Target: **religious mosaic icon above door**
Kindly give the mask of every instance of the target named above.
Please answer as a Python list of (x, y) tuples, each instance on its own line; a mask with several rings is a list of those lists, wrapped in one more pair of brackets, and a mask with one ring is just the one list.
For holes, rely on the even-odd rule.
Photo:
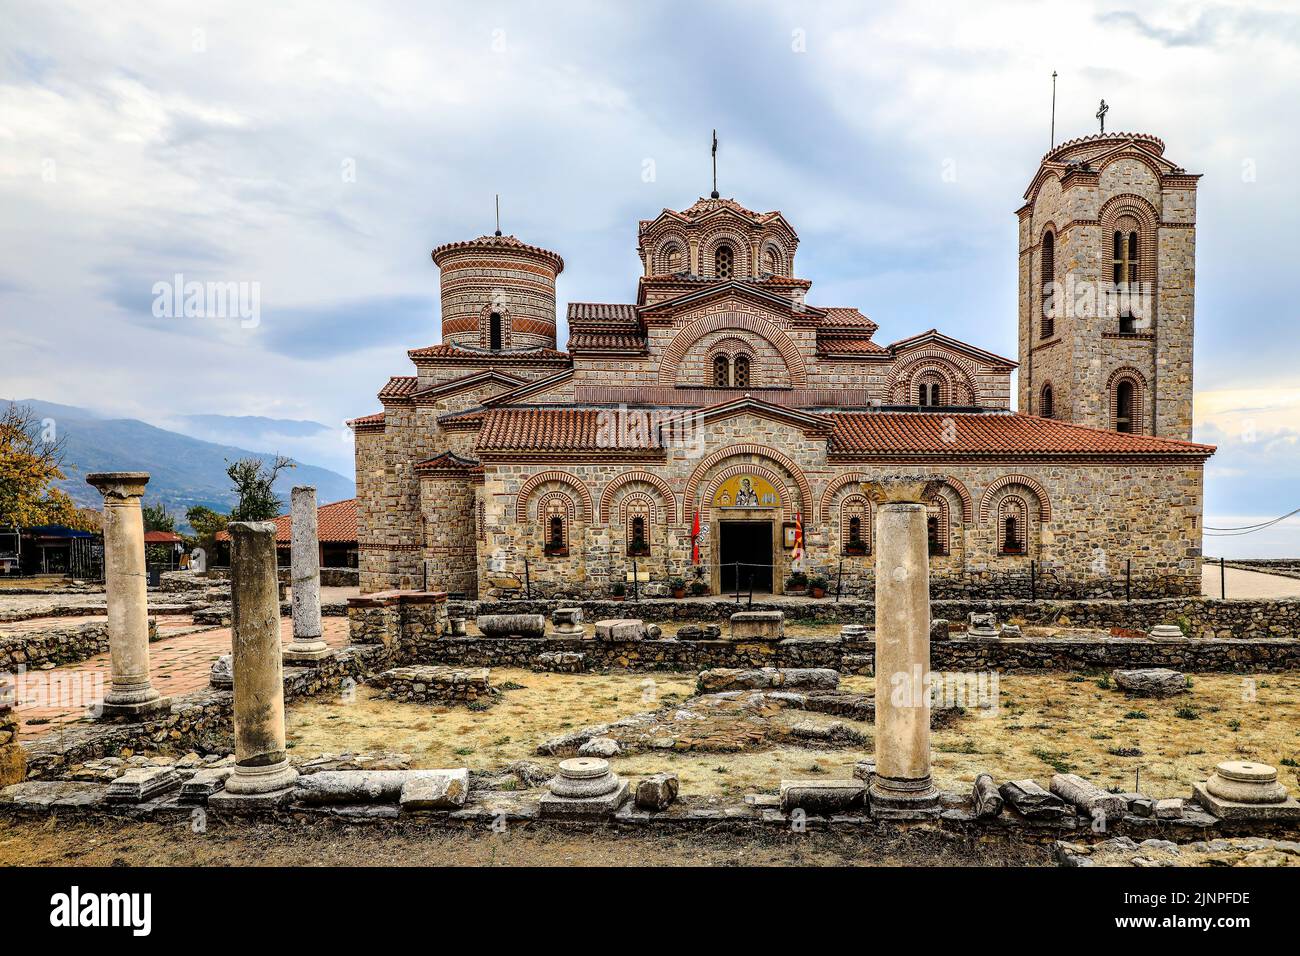
[(779, 508), (781, 504), (781, 496), (777, 489), (767, 480), (756, 475), (743, 474), (732, 477), (721, 484), (714, 494), (713, 505), (722, 508)]

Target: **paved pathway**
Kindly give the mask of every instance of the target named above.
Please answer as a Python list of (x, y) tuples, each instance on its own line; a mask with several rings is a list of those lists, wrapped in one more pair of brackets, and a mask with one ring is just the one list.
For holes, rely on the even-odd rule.
[[(1240, 598), (1272, 599), (1285, 598), (1300, 598), (1300, 579), (1235, 568), (1229, 567), (1224, 569), (1226, 581), (1226, 595), (1227, 599)], [(1218, 565), (1206, 562), (1202, 569), (1202, 594), (1217, 599), (1221, 594), (1220, 570)]]
[[(214, 628), (163, 638), (151, 644), (151, 675), (154, 686), (163, 694), (175, 697), (198, 690), (208, 685), (212, 661), (222, 654), (231, 652), (231, 630), (227, 627)], [(105, 652), (80, 663), (25, 674), (27, 681), (44, 681), (47, 688), (91, 688), (98, 677), (105, 692), (110, 687), (109, 654)], [(65, 702), (54, 706), (22, 707), (15, 711), (20, 721), (20, 738), (28, 739), (50, 733), (52, 724), (72, 723), (84, 719), (84, 707), (78, 702)], [(325, 617), (323, 621), (324, 640), (332, 647), (342, 647), (348, 644), (348, 622), (344, 617)], [(281, 643), (288, 644), (292, 637), (292, 622), (288, 616), (281, 619)], [(161, 617), (158, 624), (164, 634), (172, 628), (170, 616), (165, 629)], [(187, 616), (177, 616), (175, 620), (191, 626)]]

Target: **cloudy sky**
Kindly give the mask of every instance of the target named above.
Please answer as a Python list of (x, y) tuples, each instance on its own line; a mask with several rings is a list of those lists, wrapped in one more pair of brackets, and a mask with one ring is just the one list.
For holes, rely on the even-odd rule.
[[(1094, 132), (1098, 99), (1109, 102), (1108, 128), (1157, 133), (1174, 161), (1200, 173), (1195, 437), (1222, 446), (1208, 468), (1207, 524), (1234, 525), (1300, 508), (1300, 355), (1294, 247), (1300, 198), (1294, 166), (1300, 17), (1293, 3), (872, 3), (390, 3), (0, 3), (0, 397), (36, 397), (162, 423), (204, 413), (321, 421), (333, 427), (313, 460), (345, 470), (351, 446), (341, 420), (378, 409), (374, 394), (389, 375), (410, 372), (404, 349), (438, 342), (437, 274), (427, 254), (434, 245), (491, 231), (493, 194), (501, 193), (504, 230), (563, 254), (560, 300), (628, 301), (635, 292), (635, 220), (687, 205), (709, 189), (709, 130), (720, 131), (720, 190), (754, 209), (781, 208), (800, 233), (799, 273), (814, 280), (811, 303), (860, 306), (889, 342), (932, 327), (1015, 357), (1016, 206), (1049, 140), (1050, 73), (1058, 71), (1057, 140)], [(258, 294), (257, 322), (155, 314), (156, 284), (186, 281), (245, 283)], [(1206, 541), (1206, 553), (1300, 553), (1300, 519), (1262, 535)]]

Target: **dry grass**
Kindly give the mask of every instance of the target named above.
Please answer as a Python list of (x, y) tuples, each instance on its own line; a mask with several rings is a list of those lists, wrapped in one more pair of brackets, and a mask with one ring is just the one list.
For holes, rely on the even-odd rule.
[[(1254, 676), (1255, 700), (1246, 699), (1247, 678), (1236, 675), (1196, 675), (1191, 693), (1171, 700), (1132, 700), (1113, 688), (1099, 686), (1099, 676), (1055, 674), (1001, 676), (999, 709), (984, 717), (972, 711), (951, 729), (935, 732), (932, 742), (935, 778), (941, 787), (965, 790), (978, 772), (987, 771), (1000, 779), (1029, 776), (1045, 783), (1054, 771), (1068, 769), (1106, 786), (1133, 787), (1135, 769), (1141, 768), (1142, 789), (1157, 796), (1184, 795), (1222, 759), (1248, 757), (1278, 766), (1290, 787), (1297, 787), (1296, 768), (1281, 761), (1300, 759), (1300, 674)], [(348, 750), (396, 750), (408, 752), (419, 767), (467, 766), (477, 770), (494, 769), (517, 759), (536, 759), (535, 746), (547, 737), (686, 699), (694, 690), (694, 673), (563, 675), (497, 667), (492, 673), (493, 684), (518, 683), (497, 706), (482, 712), (378, 700), (363, 688), (353, 703), (319, 699), (290, 705), (287, 733), (297, 758)], [(742, 753), (657, 752), (614, 758), (615, 770), (631, 778), (668, 768), (679, 774), (684, 794), (721, 796), (776, 789), (780, 779), (820, 774), (830, 777), (850, 777), (854, 763), (869, 754), (857, 748), (823, 749), (783, 746)], [(849, 676), (841, 684), (847, 690), (872, 692), (872, 678)], [(790, 712), (779, 720), (830, 720), (818, 715)], [(872, 725), (845, 721), (871, 739)]]

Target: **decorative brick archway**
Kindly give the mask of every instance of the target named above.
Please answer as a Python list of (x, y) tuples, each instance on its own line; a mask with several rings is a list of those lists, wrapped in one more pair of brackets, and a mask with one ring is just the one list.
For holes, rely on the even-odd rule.
[(679, 369), (687, 353), (702, 337), (714, 331), (732, 329), (750, 332), (764, 339), (779, 352), (785, 364), (791, 387), (806, 387), (808, 377), (805, 362), (797, 347), (787, 334), (773, 323), (760, 317), (745, 313), (727, 312), (696, 319), (681, 329), (663, 353), (659, 369), (658, 382), (659, 386), (672, 386), (676, 384)]
[[(688, 480), (683, 498), (684, 518), (694, 510), (707, 510), (709, 505), (702, 507), (697, 499), (699, 487), (711, 468), (730, 457), (753, 456), (777, 464), (789, 474), (800, 495), (800, 507), (806, 515), (814, 505), (814, 500), (809, 482), (799, 467), (793, 460), (776, 450), (758, 444), (737, 444), (720, 449), (705, 457), (694, 470)], [(792, 517), (794, 513), (793, 505), (788, 502), (784, 510)]]
[(675, 493), (665, 480), (658, 476), (644, 471), (635, 471), (616, 476), (606, 484), (601, 494), (599, 504), (599, 519), (601, 524), (609, 524), (609, 511), (615, 493), (626, 484), (639, 482), (648, 484), (657, 489), (663, 500), (666, 525), (677, 524), (677, 502)]
[(992, 481), (983, 492), (979, 507), (979, 522), (986, 525), (994, 495), (1002, 489), (1010, 485), (1020, 485), (1030, 490), (1036, 498), (1040, 522), (1051, 521), (1051, 509), (1050, 500), (1044, 487), (1033, 478), (1022, 475), (1006, 475)]
[(581, 504), (583, 521), (590, 525), (593, 521), (593, 504), (591, 496), (584, 482), (572, 475), (561, 471), (548, 471), (534, 475), (526, 481), (517, 494), (516, 509), (516, 521), (524, 525), (528, 520), (528, 504), (533, 491), (545, 483), (552, 481), (562, 483), (572, 488)]

